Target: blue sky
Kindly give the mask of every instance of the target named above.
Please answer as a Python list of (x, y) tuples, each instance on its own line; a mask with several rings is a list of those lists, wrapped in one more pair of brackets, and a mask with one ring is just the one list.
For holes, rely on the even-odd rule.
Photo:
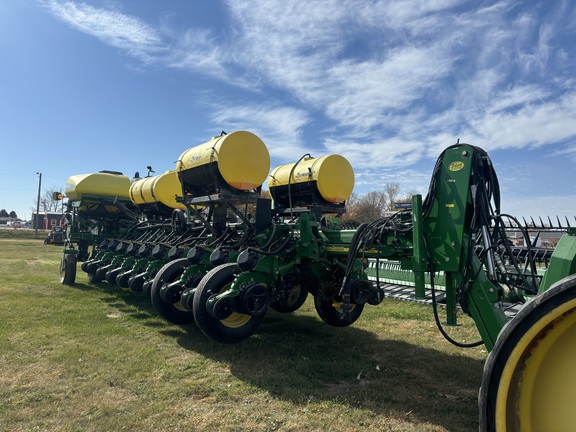
[(0, 1), (0, 207), (28, 218), (38, 187), (38, 172), (43, 172), (42, 187), (63, 186), (70, 175), (109, 169), (131, 175), (151, 164), (157, 174), (173, 168), (182, 151), (204, 142), (221, 131), (248, 130), (260, 135), (270, 150), (273, 166), (293, 162), (306, 152), (316, 156), (339, 152), (350, 160), (356, 173), (356, 194), (381, 189), (385, 183), (398, 182), (403, 191), (426, 193), (433, 165), (441, 151), (458, 140), (486, 148), (495, 164), (502, 190), (502, 211), (519, 216), (576, 215), (576, 5), (573, 1), (357, 0), (266, 0), (255, 2), (204, 0), (98, 0)]

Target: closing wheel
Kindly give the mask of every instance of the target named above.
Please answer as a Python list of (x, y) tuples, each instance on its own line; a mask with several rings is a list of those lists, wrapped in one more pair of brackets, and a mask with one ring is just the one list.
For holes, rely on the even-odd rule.
[(289, 291), (288, 295), (280, 299), (270, 303), (270, 307), (274, 310), (278, 312), (285, 313), (289, 313), (293, 312), (297, 310), (304, 304), (306, 300), (308, 295), (308, 291), (300, 284), (292, 286), (294, 287)]
[(64, 285), (74, 285), (76, 275), (77, 259), (76, 255), (72, 254), (63, 254), (60, 265), (60, 283)]
[(480, 431), (576, 431), (574, 419), (576, 372), (573, 361), (576, 357), (576, 274), (560, 280), (543, 294), (531, 300), (520, 311), (502, 330), (486, 362), (479, 396), (480, 416)]
[(333, 299), (325, 299), (319, 294), (314, 297), (314, 302), (317, 313), (324, 322), (335, 327), (345, 327), (354, 323), (360, 316), (365, 305), (350, 304), (350, 310), (347, 317), (343, 308), (344, 307), (343, 300), (339, 296)]
[(164, 284), (172, 282), (179, 279), (186, 267), (190, 265), (186, 257), (169, 262), (160, 269), (152, 282), (150, 292), (151, 301), (154, 308), (157, 313), (169, 322), (180, 325), (190, 324), (194, 322), (194, 317), (193, 313), (182, 306), (180, 299), (173, 303), (168, 303), (163, 300), (160, 294), (161, 289)]
[(229, 290), (234, 279), (234, 271), (237, 266), (235, 263), (227, 263), (214, 268), (201, 280), (194, 296), (193, 305), (194, 318), (198, 327), (205, 335), (214, 340), (221, 343), (238, 343), (248, 338), (254, 334), (262, 323), (265, 314), (258, 316), (252, 316), (233, 311), (226, 319), (218, 319), (213, 317), (207, 310), (207, 302), (212, 295), (223, 293)]

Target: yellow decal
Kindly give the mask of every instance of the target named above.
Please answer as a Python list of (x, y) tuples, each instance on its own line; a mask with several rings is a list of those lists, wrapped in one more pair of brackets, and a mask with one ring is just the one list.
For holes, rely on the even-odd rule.
[(455, 204), (446, 204), (445, 206), (448, 208), (454, 208), (455, 206)]
[[(349, 247), (340, 246), (336, 245), (327, 245), (326, 247), (326, 251), (335, 253), (339, 252), (348, 253), (349, 249)], [(359, 253), (362, 254), (362, 253), (367, 254), (376, 254), (379, 252), (377, 248), (372, 248), (368, 250), (364, 249), (359, 249)]]
[(460, 161), (454, 161), (456, 162), (452, 162), (449, 166), (449, 170), (454, 172), (459, 171), (464, 167), (464, 163)]
[(349, 248), (340, 246), (327, 246), (326, 249), (329, 252), (348, 252)]

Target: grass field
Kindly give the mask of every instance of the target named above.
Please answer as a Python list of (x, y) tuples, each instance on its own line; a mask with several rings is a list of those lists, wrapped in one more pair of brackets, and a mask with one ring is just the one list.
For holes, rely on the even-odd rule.
[[(486, 353), (482, 347), (466, 350), (453, 347), (437, 332), (430, 307), (386, 299), (380, 306), (366, 307), (360, 319), (350, 328), (333, 328), (323, 323), (317, 316), (310, 298), (302, 309), (288, 316), (270, 311), (258, 333), (240, 345), (226, 346), (209, 341), (194, 325), (182, 327), (170, 324), (154, 314), (149, 301), (137, 293), (104, 283), (91, 286), (79, 268), (75, 287), (61, 286), (58, 275), (61, 246), (46, 245), (33, 238), (33, 232), (1, 230), (0, 243), (0, 431), (192, 431), (199, 430), (236, 431), (477, 431), (477, 395)], [(479, 338), (470, 319), (463, 319), (460, 326), (448, 329), (457, 340), (470, 342)]]

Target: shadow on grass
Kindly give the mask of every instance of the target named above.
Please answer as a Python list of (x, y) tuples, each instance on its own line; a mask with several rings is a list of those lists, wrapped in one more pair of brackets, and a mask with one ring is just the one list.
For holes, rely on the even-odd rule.
[(104, 283), (94, 285), (77, 284), (78, 289), (99, 290), (107, 294), (102, 300), (124, 312), (144, 321), (145, 325), (157, 328), (163, 334), (174, 338), (181, 347), (216, 361), (228, 364), (233, 375), (242, 381), (268, 392), (275, 397), (304, 407), (311, 402), (325, 402), (340, 405), (344, 408), (366, 410), (373, 416), (384, 415), (413, 419), (438, 425), (450, 430), (477, 430), (477, 395), (482, 375), (483, 361), (457, 354), (450, 354), (401, 340), (389, 339), (385, 336), (353, 326), (344, 328), (331, 327), (316, 317), (302, 314), (281, 314), (270, 310), (257, 334), (242, 343), (234, 345), (222, 345), (207, 339), (196, 326), (172, 326), (156, 316), (149, 300), (140, 294)]
[(164, 331), (162, 333), (175, 337), (181, 346), (217, 361), (228, 363), (231, 371), (236, 377), (268, 392), (274, 396), (303, 406), (312, 401), (323, 401), (342, 404), (348, 408), (367, 410), (376, 415), (407, 416), (442, 426), (448, 430), (477, 429), (477, 395), (482, 376), (483, 362), (465, 356), (449, 354), (403, 341), (386, 339), (372, 332), (355, 327), (337, 328), (325, 324), (318, 318), (308, 316), (286, 315), (271, 312), (255, 336), (238, 345), (222, 345), (206, 340), (198, 329), (192, 326)]

